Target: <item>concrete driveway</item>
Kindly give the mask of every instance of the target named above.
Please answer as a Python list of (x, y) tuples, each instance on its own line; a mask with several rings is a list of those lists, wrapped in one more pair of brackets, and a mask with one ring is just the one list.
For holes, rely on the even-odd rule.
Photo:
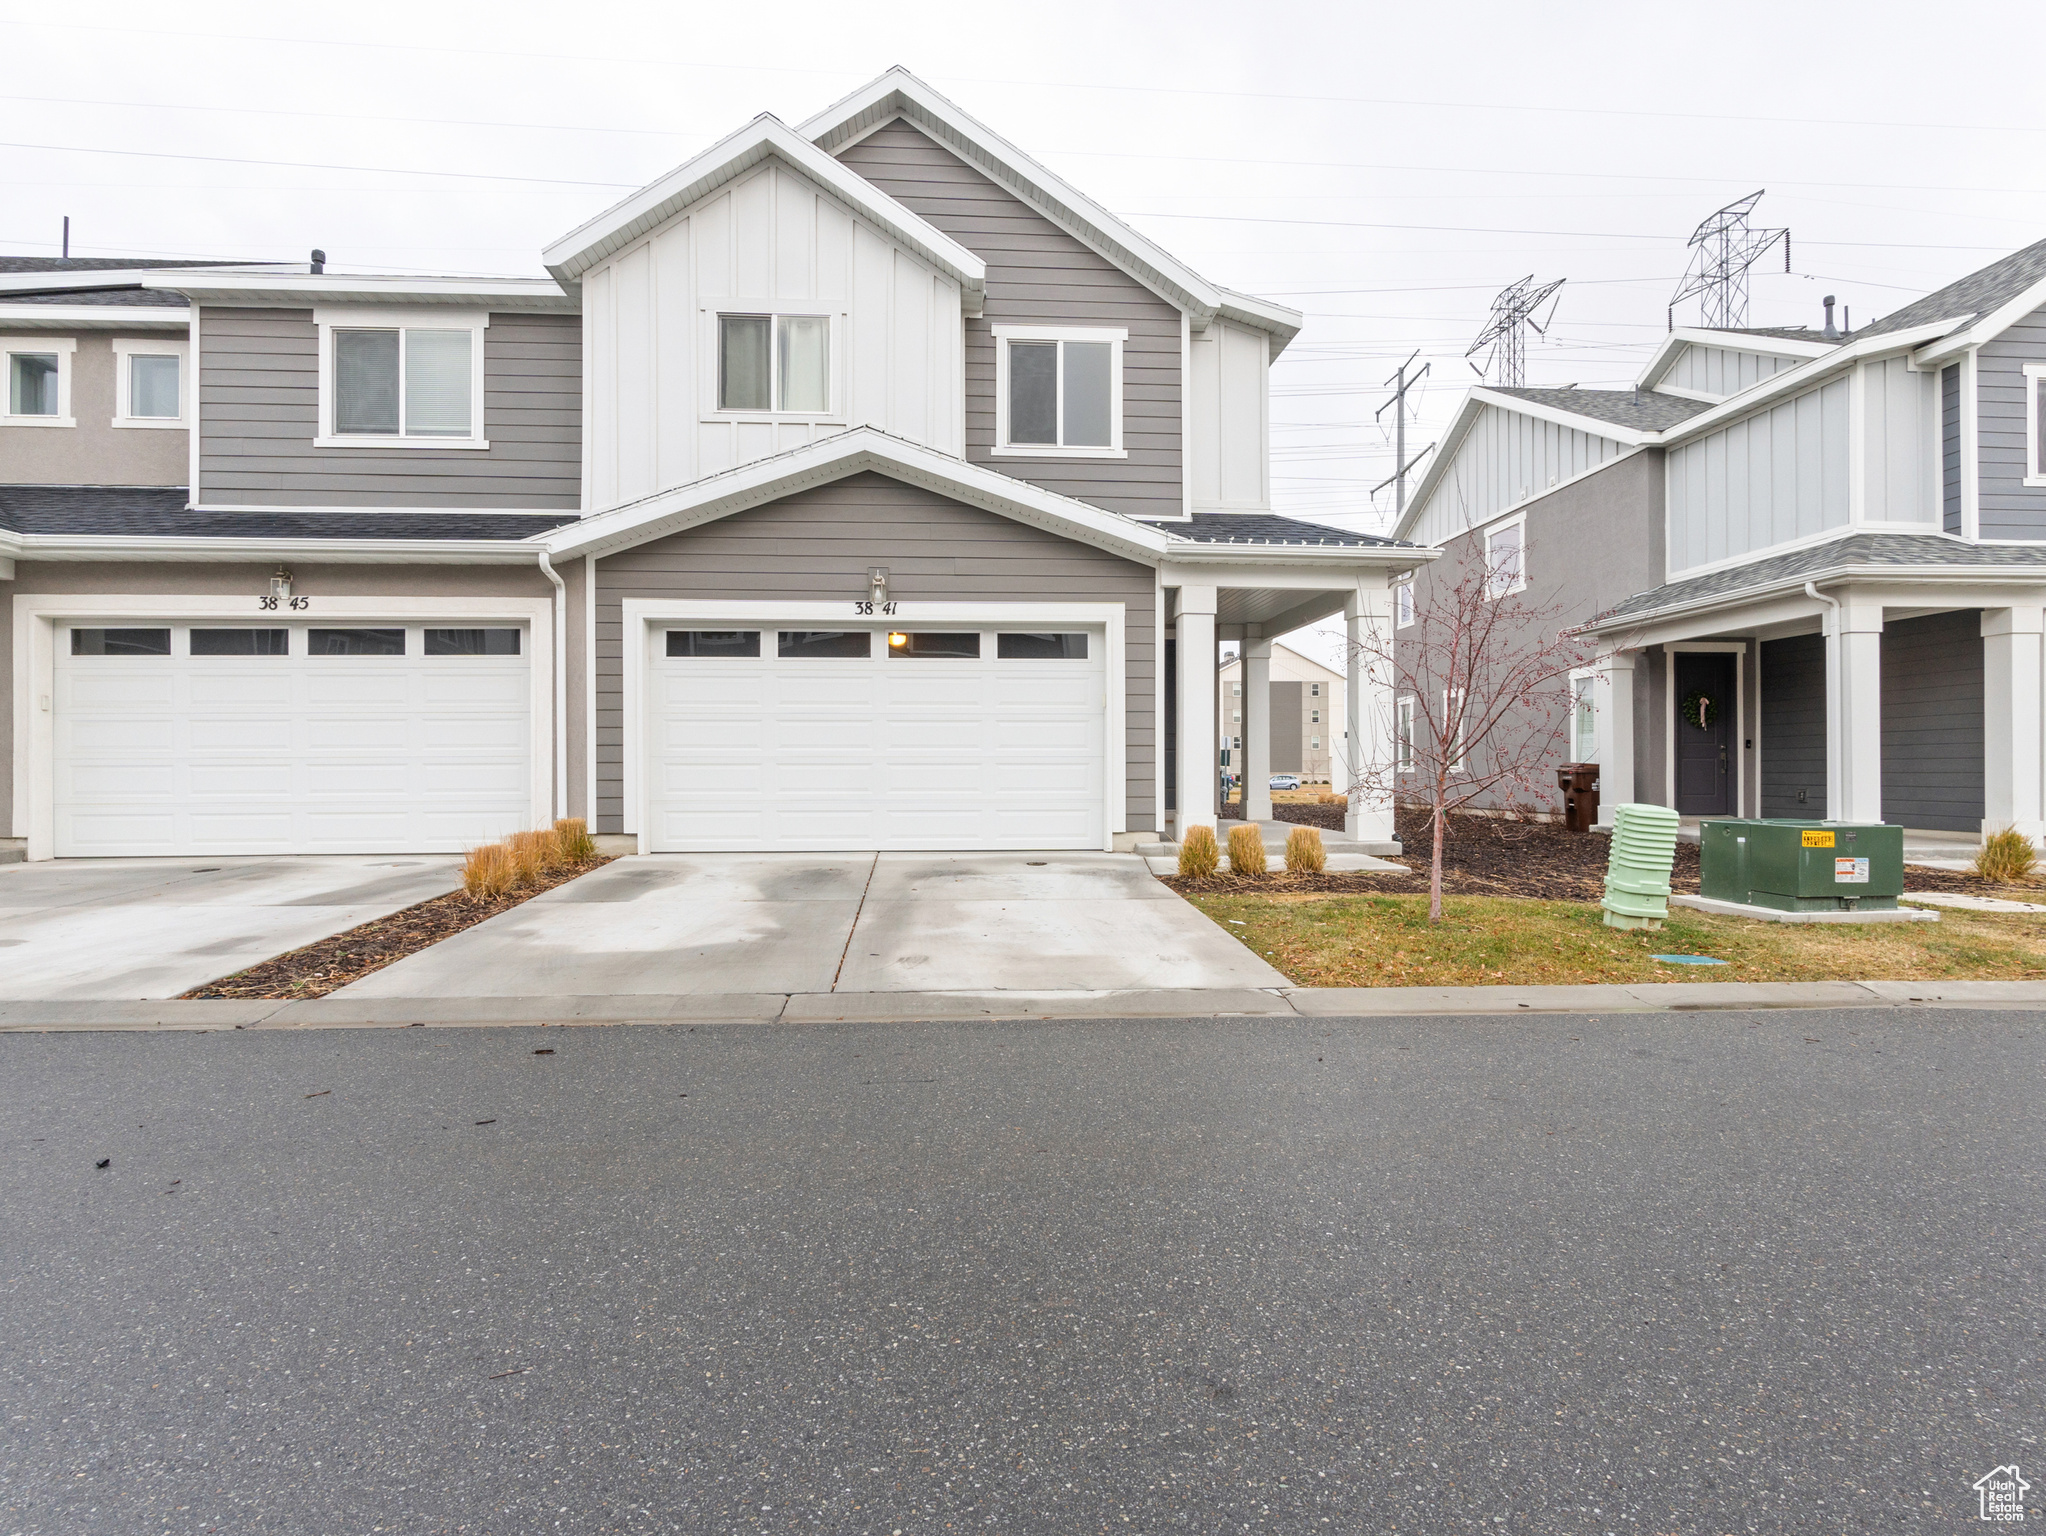
[(1079, 991), (1166, 987), (1280, 987), (1288, 980), (1155, 879), (1133, 855), (1046, 852), (986, 854), (680, 855), (624, 858), (348, 986), (338, 996), (407, 998), (977, 991)]
[(459, 885), (459, 858), (430, 855), (70, 860), (0, 867), (0, 999), (165, 999), (266, 959), (454, 889)]

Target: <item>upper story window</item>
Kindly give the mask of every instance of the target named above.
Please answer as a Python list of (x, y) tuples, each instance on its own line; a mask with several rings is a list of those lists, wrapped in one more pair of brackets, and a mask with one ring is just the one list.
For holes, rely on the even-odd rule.
[(1122, 421), (1122, 355), (1126, 329), (998, 325), (992, 328), (997, 348), (997, 437), (995, 455), (1094, 458), (1124, 457)]
[(485, 313), (351, 310), (338, 308), (315, 311), (320, 340), (321, 372), (319, 446), (487, 449), (482, 420)]
[(0, 415), (0, 424), (69, 427), (77, 425), (71, 414), (71, 367), (77, 344), (72, 338), (18, 337), (0, 338), (0, 361), (4, 361), (6, 377), (5, 415)]
[(2029, 486), (2046, 486), (2046, 364), (2028, 364), (2024, 367), (2027, 395), (2027, 450), (2025, 484)]
[(1314, 682), (1309, 685), (1310, 696), (1317, 697), (1321, 696), (1321, 683)]
[(112, 344), (116, 368), (116, 398), (112, 426), (119, 428), (182, 428), (186, 426), (184, 376), (187, 351), (185, 342), (175, 339), (115, 339)]
[(830, 318), (822, 315), (756, 314), (720, 314), (717, 318), (717, 409), (722, 412), (771, 412), (807, 417), (831, 414)]
[(1523, 590), (1526, 585), (1524, 550), (1524, 518), (1515, 518), (1487, 530), (1485, 536), (1485, 595), (1489, 598), (1498, 598)]
[(1595, 675), (1589, 671), (1575, 671), (1570, 676), (1571, 740), (1575, 762), (1588, 762), (1595, 759), (1597, 752), (1596, 736)]
[(1393, 583), (1396, 628), (1410, 626), (1415, 622), (1415, 603), (1414, 578), (1410, 575)]

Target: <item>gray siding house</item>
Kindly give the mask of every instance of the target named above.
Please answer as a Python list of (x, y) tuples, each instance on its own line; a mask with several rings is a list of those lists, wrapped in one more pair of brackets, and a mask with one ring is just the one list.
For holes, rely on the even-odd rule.
[[(1433, 552), (1270, 514), (1266, 371), (1300, 328), (1297, 312), (1212, 284), (909, 74), (896, 69), (794, 129), (764, 115), (545, 248), (546, 278), (416, 278), (233, 263), (0, 262), (0, 357), (11, 390), (0, 423), (0, 773), (13, 842), (27, 857), (450, 850), (567, 814), (643, 850), (1113, 848), (1216, 819), (1217, 654), (1340, 613), (1356, 628), (1387, 622), (1391, 578)], [(1355, 797), (1352, 831), (1389, 840), (1390, 800)], [(1349, 719), (1380, 720), (1373, 677), (1345, 677)]]
[(2010, 826), (2046, 841), (2042, 772), (2042, 608), (2046, 603), (2046, 245), (2041, 241), (1856, 331), (1673, 329), (1630, 390), (1473, 389), (1393, 535), (1444, 549), (1448, 560), (1480, 559), (1497, 538), (1521, 541), (1527, 589), (1594, 642), (1566, 750), (1602, 766), (1605, 808), (1627, 799), (1674, 806), (1683, 815), (1833, 816), (1972, 836)]

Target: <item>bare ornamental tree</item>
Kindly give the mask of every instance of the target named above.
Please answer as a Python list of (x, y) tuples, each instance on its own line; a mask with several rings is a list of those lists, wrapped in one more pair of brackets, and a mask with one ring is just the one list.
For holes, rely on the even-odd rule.
[(1446, 817), (1468, 807), (1510, 810), (1553, 794), (1553, 771), (1566, 741), (1572, 705), (1571, 673), (1588, 665), (1592, 651), (1583, 639), (1558, 627), (1563, 609), (1532, 602), (1526, 590), (1524, 548), (1496, 541), (1490, 557), (1446, 559), (1412, 580), (1389, 627), (1368, 629), (1357, 645), (1357, 663), (1388, 683), (1393, 717), (1377, 735), (1393, 747), (1384, 761), (1352, 765), (1357, 781), (1350, 790), (1429, 810), (1431, 823), (1430, 922), (1442, 921), (1442, 869)]

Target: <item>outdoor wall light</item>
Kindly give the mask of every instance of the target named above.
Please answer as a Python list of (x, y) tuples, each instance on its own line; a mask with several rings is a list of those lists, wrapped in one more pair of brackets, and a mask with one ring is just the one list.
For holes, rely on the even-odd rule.
[(877, 604), (887, 601), (888, 593), (889, 569), (885, 567), (870, 567), (867, 572), (870, 586), (870, 600)]
[(907, 635), (899, 632), (891, 632), (888, 636), (888, 644), (891, 649), (899, 649), (905, 647), (907, 643)]
[(269, 592), (271, 597), (280, 601), (291, 598), (293, 587), (293, 578), (291, 572), (281, 565), (269, 580)]

